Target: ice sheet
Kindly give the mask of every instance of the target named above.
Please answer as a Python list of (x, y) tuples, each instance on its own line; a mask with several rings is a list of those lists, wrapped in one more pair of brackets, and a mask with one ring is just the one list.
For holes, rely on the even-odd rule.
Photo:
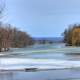
[(22, 69), (21, 70), (28, 69), (32, 68), (31, 69), (33, 68), (42, 69), (44, 70), (45, 69), (61, 69), (74, 68), (79, 68), (80, 66), (80, 61), (73, 61), (63, 60), (49, 59), (31, 59), (17, 58), (1, 58), (0, 61), (0, 70), (18, 70)]

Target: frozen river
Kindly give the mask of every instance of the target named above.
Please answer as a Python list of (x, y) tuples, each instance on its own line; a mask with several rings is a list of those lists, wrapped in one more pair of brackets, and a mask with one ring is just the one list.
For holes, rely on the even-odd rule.
[[(6, 70), (10, 69), (10, 71), (0, 71), (0, 80), (80, 80), (80, 47), (65, 47), (64, 44), (47, 44), (45, 45), (37, 45), (31, 46), (27, 48), (15, 49), (11, 49), (10, 52), (2, 53), (1, 52), (0, 61), (0, 69), (6, 69)], [(19, 69), (23, 69), (26, 68), (37, 68), (41, 70), (31, 69), (33, 70), (16, 71), (12, 71), (15, 69), (15, 70), (17, 69), (21, 70)], [(11, 70), (12, 68), (13, 70)]]

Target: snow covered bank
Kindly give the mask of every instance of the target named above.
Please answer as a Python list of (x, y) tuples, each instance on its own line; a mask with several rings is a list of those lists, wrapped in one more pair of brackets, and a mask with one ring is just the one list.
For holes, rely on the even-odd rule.
[(31, 69), (29, 68), (34, 69), (36, 68), (38, 70), (51, 69), (65, 69), (68, 68), (66, 69), (73, 68), (79, 68), (80, 66), (80, 61), (71, 61), (63, 60), (49, 59), (31, 59), (17, 58), (1, 58), (0, 61), (0, 70), (18, 70)]

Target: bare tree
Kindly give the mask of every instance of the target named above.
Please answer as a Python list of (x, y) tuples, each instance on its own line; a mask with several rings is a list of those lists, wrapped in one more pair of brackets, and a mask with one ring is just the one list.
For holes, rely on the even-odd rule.
[(4, 15), (5, 8), (6, 4), (5, 6), (5, 0), (0, 0), (0, 19), (2, 19)]

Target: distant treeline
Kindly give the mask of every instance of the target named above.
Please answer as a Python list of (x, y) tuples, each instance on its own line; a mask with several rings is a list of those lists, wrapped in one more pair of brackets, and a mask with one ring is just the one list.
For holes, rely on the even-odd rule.
[(13, 48), (17, 48), (26, 47), (26, 46), (34, 44), (34, 40), (25, 32), (20, 30), (15, 27), (11, 26), (13, 25), (0, 23), (0, 51), (4, 51), (7, 50), (12, 47)]
[(63, 32), (64, 38), (64, 43), (65, 41), (66, 45), (73, 46), (80, 46), (80, 24), (73, 24), (75, 25), (70, 25), (68, 29), (65, 29), (64, 34)]
[(40, 44), (49, 44), (58, 43), (62, 43), (63, 41), (63, 37), (36, 37), (35, 38), (34, 37), (35, 43)]
[(35, 43), (40, 44), (52, 44), (54, 42), (49, 40), (43, 39), (45, 40), (35, 40)]

